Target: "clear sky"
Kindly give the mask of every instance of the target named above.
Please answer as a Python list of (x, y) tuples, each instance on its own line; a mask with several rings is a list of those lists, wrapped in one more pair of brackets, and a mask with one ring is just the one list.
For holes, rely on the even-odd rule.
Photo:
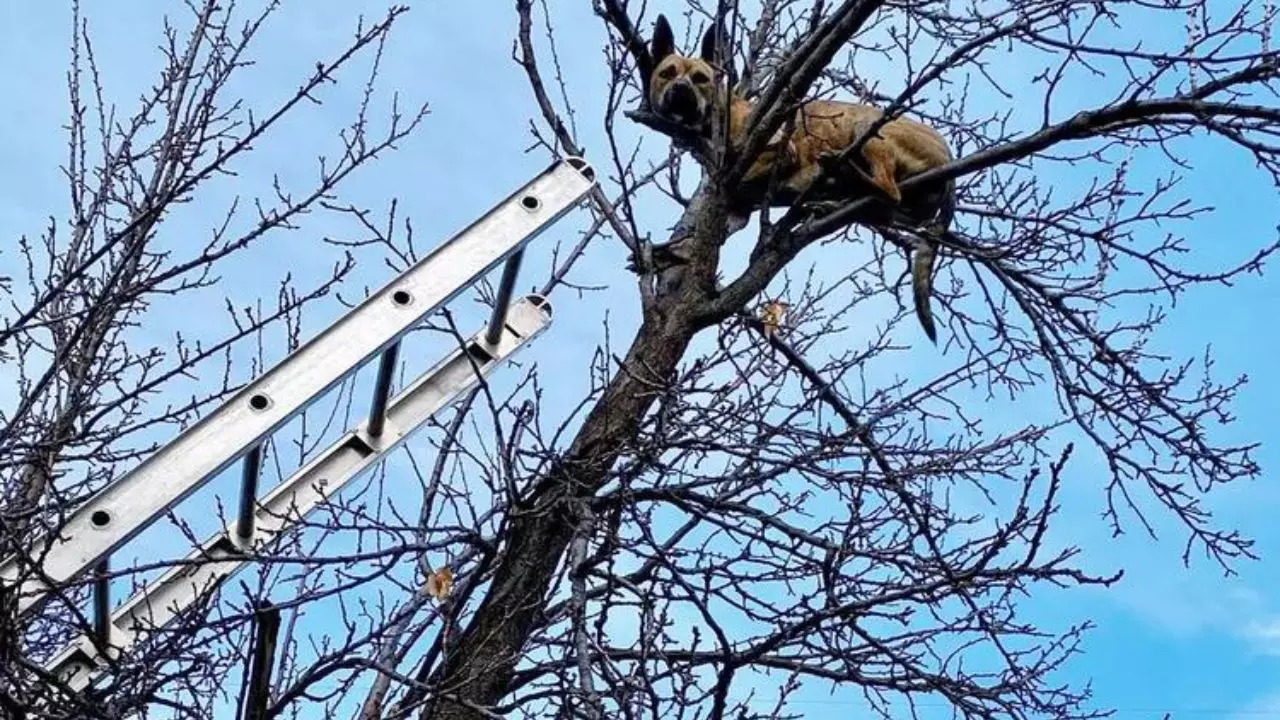
[[(1092, 679), (1099, 706), (1118, 708), (1121, 717), (1280, 718), (1280, 571), (1272, 552), (1280, 532), (1273, 523), (1280, 497), (1271, 481), (1280, 452), (1271, 411), (1280, 395), (1273, 362), (1280, 344), (1268, 331), (1280, 290), (1277, 279), (1252, 277), (1231, 288), (1203, 289), (1181, 300), (1158, 335), (1161, 351), (1194, 357), (1211, 343), (1221, 377), (1249, 374), (1251, 386), (1235, 407), (1238, 418), (1230, 437), (1268, 443), (1257, 456), (1265, 471), (1259, 482), (1221, 492), (1211, 503), (1219, 515), (1257, 539), (1262, 562), (1244, 564), (1237, 578), (1224, 579), (1216, 567), (1198, 559), (1188, 571), (1179, 567), (1180, 536), (1170, 532), (1158, 546), (1134, 533), (1113, 541), (1097, 518), (1101, 498), (1080, 465), (1059, 527), (1087, 550), (1086, 566), (1101, 572), (1124, 566), (1126, 579), (1111, 589), (1037, 594), (1028, 606), (1031, 616), (1063, 624), (1089, 618), (1097, 625), (1062, 679)], [(382, 88), (402, 91), (403, 102), (430, 101), (426, 126), (397, 153), (362, 171), (346, 187), (345, 199), (383, 209), (390, 196), (400, 196), (401, 211), (412, 216), (420, 250), (446, 238), (546, 165), (544, 153), (526, 153), (533, 106), (523, 74), (510, 58), (516, 23), (510, 2), (416, 3), (394, 34), (383, 64)], [(64, 161), (69, 12), (65, 3), (0, 2), (0, 87), (9, 103), (0, 126), (0, 275), (13, 273), (11, 245), (19, 235), (38, 235), (50, 216), (65, 217), (67, 197), (59, 165)], [(556, 324), (520, 360), (548, 369), (565, 367), (544, 412), (561, 412), (586, 389), (586, 372), (607, 318), (616, 348), (635, 328), (638, 302), (620, 243), (599, 241), (571, 278), (579, 284), (607, 287), (580, 300), (569, 290), (555, 294)], [(351, 233), (350, 224), (317, 214), (299, 232), (279, 235), (223, 266), (224, 284), (177, 306), (156, 305), (137, 337), (163, 345), (177, 328), (214, 337), (232, 327), (221, 307), (223, 293), (240, 306), (274, 295), (275, 284), (287, 271), (306, 284), (340, 259), (341, 251), (319, 239)], [(308, 109), (280, 135), (265, 141), (234, 180), (223, 181), (164, 227), (165, 242), (178, 251), (202, 241), (234, 193), (268, 192), (271, 172), (300, 183), (314, 172), (314, 155), (335, 150), (334, 134), (358, 99), (363, 75), (350, 73), (323, 106)], [(241, 89), (251, 104), (262, 108), (289, 94), (317, 60), (330, 58), (353, 31), (353, 4), (335, 0), (287, 3), (255, 50), (258, 66), (243, 74)], [(1224, 181), (1250, 165), (1239, 153), (1209, 150), (1195, 156), (1192, 186), (1200, 201), (1217, 208), (1192, 237), (1199, 265), (1220, 267), (1269, 239), (1244, 236), (1265, 229), (1245, 207), (1275, 215), (1274, 188), (1232, 189)], [(126, 111), (157, 75), (160, 8), (179, 6), (159, 0), (85, 3), (109, 95)], [(586, 4), (550, 0), (559, 27), (558, 46), (583, 144), (599, 168), (607, 159), (600, 120), (606, 79), (600, 49), (605, 32)], [(554, 246), (571, 247), (583, 225), (581, 216), (558, 225), (531, 249), (519, 287), (542, 284)], [(370, 252), (344, 294), (350, 298), (389, 279), (387, 268)], [(837, 701), (815, 692), (793, 707), (818, 718), (843, 710)], [(332, 299), (317, 307), (303, 328), (309, 335), (343, 311)], [(655, 208), (647, 223), (656, 238), (676, 216), (672, 207)], [(464, 297), (461, 326), (477, 325), (483, 314)], [(665, 153), (665, 142), (656, 136), (644, 140), (647, 154)], [(202, 534), (218, 523), (207, 517), (192, 520)], [(1082, 84), (1073, 99), (1087, 104), (1089, 87)], [(367, 4), (368, 18), (380, 17), (381, 5)], [(919, 353), (934, 352), (914, 337)], [(628, 138), (644, 134), (627, 126)]]

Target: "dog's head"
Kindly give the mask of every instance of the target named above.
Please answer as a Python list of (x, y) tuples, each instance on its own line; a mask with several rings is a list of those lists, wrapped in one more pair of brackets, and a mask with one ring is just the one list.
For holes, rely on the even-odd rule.
[(649, 103), (652, 111), (668, 119), (690, 126), (700, 126), (709, 119), (716, 93), (715, 75), (713, 69), (717, 39), (714, 25), (707, 30), (702, 39), (699, 57), (688, 57), (676, 53), (673, 31), (665, 16), (660, 14), (657, 19), (650, 49), (654, 68), (649, 87)]

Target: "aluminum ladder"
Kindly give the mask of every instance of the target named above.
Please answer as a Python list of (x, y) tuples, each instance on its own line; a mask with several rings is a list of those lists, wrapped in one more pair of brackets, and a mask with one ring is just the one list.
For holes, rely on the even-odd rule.
[[(10, 556), (0, 566), (0, 588), (17, 595), (17, 613), (25, 616), (47, 601), (60, 584), (75, 580), (93, 568), (104, 574), (111, 554), (237, 460), (243, 464), (237, 519), (195, 548), (185, 560), (142, 587), (112, 613), (106, 577), (93, 581), (94, 637), (80, 637), (46, 663), (45, 668), (78, 692), (93, 683), (109, 666), (98, 647), (108, 647), (111, 654), (125, 653), (156, 629), (163, 627), (250, 562), (246, 550), (262, 548), (301, 522), (317, 505), (387, 456), (436, 413), (468, 391), (551, 324), (551, 307), (540, 295), (511, 299), (525, 245), (572, 210), (595, 185), (594, 169), (582, 158), (571, 157), (558, 161), (300, 347), (71, 514), (55, 534), (36, 543), (29, 554)], [(263, 444), (271, 434), (374, 357), (380, 356), (369, 416), (258, 500), (258, 483)], [(388, 397), (401, 340), (413, 327), (505, 261), (490, 322), (466, 343), (414, 379), (395, 397)]]

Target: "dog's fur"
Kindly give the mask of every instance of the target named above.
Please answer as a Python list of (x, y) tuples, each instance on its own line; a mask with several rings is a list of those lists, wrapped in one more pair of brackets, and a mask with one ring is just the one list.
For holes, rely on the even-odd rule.
[[(735, 212), (747, 215), (767, 198), (771, 205), (790, 205), (800, 198), (847, 202), (871, 192), (883, 201), (863, 218), (879, 226), (904, 225), (917, 234), (934, 235), (919, 242), (912, 263), (913, 289), (917, 314), (928, 337), (937, 341), (929, 303), (936, 237), (948, 229), (954, 212), (954, 184), (951, 180), (929, 189), (915, 189), (905, 197), (898, 184), (906, 178), (951, 162), (953, 156), (944, 138), (930, 126), (904, 117), (893, 118), (879, 127), (877, 133), (866, 141), (852, 164), (838, 162), (840, 154), (884, 114), (870, 105), (814, 99), (798, 107), (789, 133), (784, 125), (748, 169), (732, 199)], [(650, 48), (654, 70), (649, 82), (648, 100), (652, 113), (709, 134), (714, 107), (728, 100), (730, 146), (740, 150), (753, 104), (730, 92), (716, 72), (716, 27), (709, 28), (702, 40), (699, 58), (676, 53), (673, 31), (665, 16), (659, 14)]]

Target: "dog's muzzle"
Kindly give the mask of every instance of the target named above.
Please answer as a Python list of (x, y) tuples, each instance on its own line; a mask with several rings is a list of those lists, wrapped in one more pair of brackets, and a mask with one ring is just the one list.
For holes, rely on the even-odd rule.
[(695, 124), (701, 120), (701, 110), (698, 96), (690, 84), (683, 81), (678, 81), (665, 90), (663, 94), (661, 110), (663, 114), (674, 118), (686, 124)]

